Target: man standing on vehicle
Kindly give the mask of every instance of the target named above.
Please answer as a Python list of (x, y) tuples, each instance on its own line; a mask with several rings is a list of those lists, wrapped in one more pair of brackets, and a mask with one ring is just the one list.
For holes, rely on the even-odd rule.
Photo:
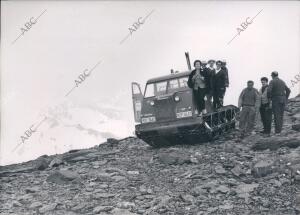
[(205, 69), (201, 66), (201, 62), (200, 60), (196, 60), (194, 63), (194, 65), (195, 69), (190, 73), (188, 80), (188, 86), (193, 89), (193, 94), (194, 100), (197, 106), (199, 116), (201, 116), (206, 113), (205, 106), (205, 102), (204, 98), (206, 94), (207, 90), (208, 82), (207, 70)]
[(250, 79), (247, 83), (247, 88), (244, 89), (239, 96), (238, 107), (242, 109), (240, 113), (240, 117), (239, 126), (242, 138), (253, 130), (255, 123), (256, 115), (258, 111), (259, 103), (259, 95), (258, 90), (253, 87), (254, 86), (254, 82)]
[(226, 61), (224, 60), (220, 61), (222, 62), (222, 64), (221, 68), (225, 71), (226, 77), (225, 84), (226, 88), (229, 87), (229, 82), (228, 69), (226, 65), (227, 65)]
[(226, 90), (226, 86), (227, 88), (229, 85), (228, 72), (226, 66), (224, 68), (224, 64), (220, 61), (217, 61), (216, 64), (216, 70), (212, 80), (213, 84), (213, 103), (214, 109), (217, 109), (223, 106), (223, 101)]
[(213, 77), (215, 74), (215, 70), (214, 66), (215, 62), (214, 60), (209, 60), (208, 63), (207, 71), (209, 82), (209, 87), (208, 85), (207, 90), (206, 99), (207, 97), (206, 104), (206, 109), (208, 112), (212, 112), (213, 110), (212, 100), (213, 94)]
[(287, 86), (284, 81), (278, 78), (278, 72), (274, 71), (271, 74), (272, 79), (269, 84), (267, 91), (268, 98), (271, 99), (272, 103), (272, 109), (274, 117), (275, 127), (275, 131), (276, 135), (280, 135), (280, 134), (282, 130), (284, 109), (288, 99), (291, 91)]
[(269, 136), (271, 132), (272, 117), (272, 113), (271, 102), (267, 95), (268, 83), (268, 78), (266, 77), (262, 77), (261, 79), (262, 87), (259, 92), (260, 96), (260, 113), (261, 119), (263, 126), (263, 131), (261, 131), (261, 133), (266, 135)]
[(207, 63), (207, 61), (201, 61), (201, 69), (204, 69), (202, 70), (206, 69)]

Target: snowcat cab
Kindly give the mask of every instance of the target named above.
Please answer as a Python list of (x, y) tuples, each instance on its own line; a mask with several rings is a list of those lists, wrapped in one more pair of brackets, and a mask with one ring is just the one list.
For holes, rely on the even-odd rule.
[(194, 143), (208, 141), (228, 130), (235, 128), (235, 118), (238, 108), (232, 105), (222, 107), (216, 111), (205, 114), (201, 117), (198, 116), (196, 105), (193, 98), (193, 92), (187, 85), (188, 77), (191, 71), (188, 53), (186, 53), (189, 71), (172, 73), (168, 75), (151, 79), (147, 81), (143, 95), (139, 84), (135, 82), (132, 83), (132, 95), (135, 121), (140, 124), (135, 125), (135, 132), (138, 138), (143, 140), (150, 145), (155, 147), (185, 143)]

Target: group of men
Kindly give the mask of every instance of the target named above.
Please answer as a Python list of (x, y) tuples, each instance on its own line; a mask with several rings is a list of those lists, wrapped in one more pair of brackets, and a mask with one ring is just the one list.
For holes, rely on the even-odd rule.
[(226, 66), (226, 62), (218, 60), (218, 61), (213, 60), (209, 60), (208, 63), (205, 61), (195, 60), (194, 65), (195, 69), (190, 73), (188, 81), (188, 86), (193, 89), (193, 93), (195, 102), (196, 103), (199, 116), (208, 112), (210, 112), (223, 106), (223, 101), (226, 89), (229, 85), (228, 70)]
[(282, 130), (284, 110), (291, 91), (287, 86), (283, 80), (278, 77), (278, 72), (274, 71), (271, 74), (272, 79), (268, 85), (268, 77), (262, 77), (261, 80), (262, 86), (259, 91), (254, 88), (254, 83), (251, 79), (247, 83), (247, 87), (241, 93), (239, 97), (239, 108), (242, 108), (240, 115), (239, 125), (242, 137), (251, 133), (254, 127), (257, 114), (260, 112), (261, 120), (263, 125), (263, 129), (261, 133), (269, 137), (271, 133), (272, 121), (272, 115), (274, 115), (275, 135), (280, 135)]
[[(275, 131), (276, 135), (280, 134), (282, 129), (284, 109), (288, 98), (291, 92), (283, 80), (279, 79), (278, 72), (275, 71), (271, 73), (272, 79), (268, 85), (268, 77), (261, 77), (262, 88), (258, 91), (254, 86), (254, 82), (250, 79), (247, 83), (247, 88), (243, 89), (239, 97), (238, 106), (241, 109), (239, 125), (241, 133), (241, 138), (249, 134), (253, 131), (258, 112), (260, 114), (263, 126), (261, 133), (270, 137), (272, 121), (272, 115), (274, 115)], [(199, 116), (215, 110), (223, 106), (223, 101), (226, 90), (229, 85), (228, 71), (225, 61), (219, 61), (209, 60), (207, 65), (206, 61), (195, 60), (194, 65), (195, 69), (190, 73), (187, 84), (193, 90), (194, 100), (196, 104)]]

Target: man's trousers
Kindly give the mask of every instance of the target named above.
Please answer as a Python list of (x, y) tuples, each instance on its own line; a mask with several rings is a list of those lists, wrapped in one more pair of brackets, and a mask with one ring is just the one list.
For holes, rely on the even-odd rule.
[(282, 100), (284, 99), (279, 99), (279, 98), (277, 99), (272, 99), (272, 109), (274, 117), (275, 129), (275, 133), (281, 133), (282, 128), (283, 124), (283, 118), (285, 105), (285, 101)]
[(263, 104), (262, 106), (261, 104), (260, 110), (260, 114), (263, 126), (264, 133), (269, 134), (271, 133), (272, 115), (272, 110), (273, 109), (269, 108), (269, 104)]
[(219, 109), (217, 108), (223, 107), (223, 101), (226, 90), (226, 88), (222, 89), (224, 88), (220, 89), (215, 89), (213, 93), (213, 105), (214, 109)]
[(208, 112), (212, 112), (213, 110), (212, 97), (212, 93), (207, 93), (206, 96), (207, 100), (205, 102), (205, 108), (207, 111)]
[(248, 133), (252, 131), (254, 127), (255, 123), (256, 113), (255, 106), (243, 106), (240, 115), (239, 127), (241, 132), (244, 133)]

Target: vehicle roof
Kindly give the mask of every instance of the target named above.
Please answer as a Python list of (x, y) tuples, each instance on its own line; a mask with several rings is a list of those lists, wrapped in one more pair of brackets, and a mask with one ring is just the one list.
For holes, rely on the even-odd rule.
[(147, 84), (152, 83), (161, 82), (159, 81), (171, 80), (169, 79), (184, 77), (189, 75), (191, 71), (186, 71), (184, 72), (180, 72), (167, 75), (154, 78), (148, 80), (147, 83)]

